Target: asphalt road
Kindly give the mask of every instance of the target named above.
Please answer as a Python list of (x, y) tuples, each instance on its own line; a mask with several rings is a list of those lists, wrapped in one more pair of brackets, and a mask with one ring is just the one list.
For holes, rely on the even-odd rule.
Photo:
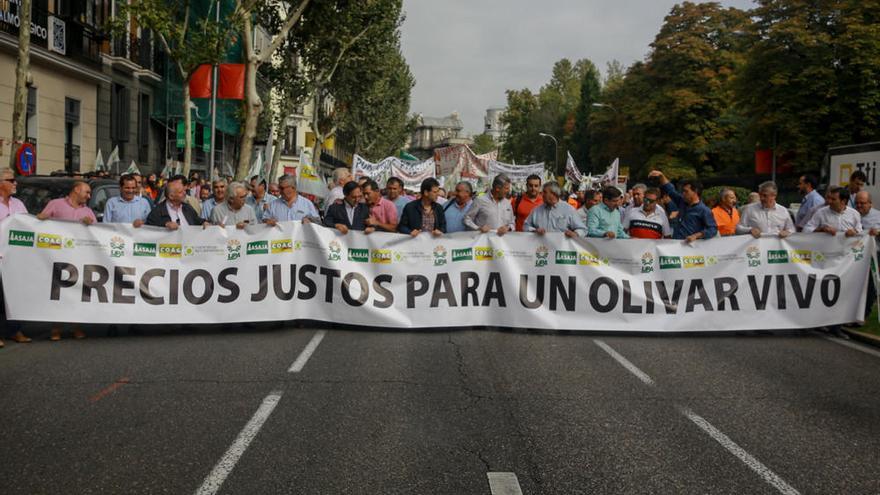
[[(95, 329), (85, 341), (10, 343), (0, 353), (0, 494), (220, 493), (227, 494), (407, 494), (732, 493), (879, 493), (880, 485), (880, 352), (844, 346), (817, 334), (672, 336), (506, 332), (494, 330), (411, 332), (292, 328), (203, 329), (182, 333), (169, 328), (151, 330), (140, 336), (105, 337)], [(296, 360), (302, 371), (289, 371)]]

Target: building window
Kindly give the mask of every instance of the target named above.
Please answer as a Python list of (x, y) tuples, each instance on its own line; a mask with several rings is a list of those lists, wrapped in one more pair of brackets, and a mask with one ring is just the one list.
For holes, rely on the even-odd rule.
[(287, 128), (287, 133), (284, 139), (283, 147), (282, 152), (283, 155), (295, 155), (297, 146), (297, 127), (293, 126)]
[(138, 159), (140, 163), (146, 163), (149, 159), (150, 127), (150, 96), (146, 94), (140, 94), (138, 102)]
[[(129, 138), (130, 95), (128, 88), (123, 85), (114, 83), (112, 86), (111, 101), (111, 138), (115, 144), (128, 142)], [(120, 157), (123, 156), (120, 148)]]
[(65, 170), (70, 173), (76, 172), (80, 172), (80, 144), (81, 140), (80, 117), (80, 101), (69, 98), (65, 98), (65, 145), (64, 149), (65, 163)]

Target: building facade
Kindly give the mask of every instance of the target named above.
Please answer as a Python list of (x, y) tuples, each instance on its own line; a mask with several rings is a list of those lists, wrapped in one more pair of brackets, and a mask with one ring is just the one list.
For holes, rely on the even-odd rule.
[(436, 148), (462, 144), (473, 144), (472, 140), (462, 134), (463, 124), (457, 112), (454, 112), (448, 116), (439, 118), (424, 116), (420, 114), (416, 117), (416, 125), (411, 135), (408, 147), (409, 152), (419, 158), (425, 159), (431, 156)]
[(507, 108), (495, 108), (490, 108), (486, 110), (486, 115), (484, 119), (484, 133), (492, 137), (495, 142), (500, 146), (504, 142), (506, 135), (506, 126), (502, 122), (502, 118)]

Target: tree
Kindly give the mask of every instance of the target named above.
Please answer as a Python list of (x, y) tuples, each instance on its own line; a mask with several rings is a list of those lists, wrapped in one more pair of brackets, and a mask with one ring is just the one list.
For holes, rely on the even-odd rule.
[(507, 127), (507, 134), (501, 152), (502, 160), (507, 161), (517, 161), (521, 163), (539, 161), (536, 157), (544, 155), (540, 152), (543, 148), (542, 138), (537, 134), (544, 131), (538, 129), (537, 119), (536, 115), (539, 107), (537, 96), (527, 89), (519, 90), (507, 90), (507, 108), (501, 118), (502, 123)]
[(27, 82), (29, 73), (30, 29), (26, 27), (31, 25), (31, 0), (20, 0), (18, 11), (20, 23), (17, 60), (16, 64), (12, 124), (13, 133), (12, 138), (13, 149), (10, 155), (10, 167), (15, 171), (16, 145), (24, 142), (26, 138), (27, 99), (28, 93)]
[(200, 65), (218, 63), (227, 51), (230, 36), (234, 30), (235, 22), (231, 19), (223, 23), (217, 23), (212, 16), (201, 16), (196, 19), (189, 0), (131, 0), (130, 3), (119, 2), (119, 13), (111, 23), (111, 28), (116, 36), (129, 36), (128, 16), (134, 18), (138, 25), (155, 33), (168, 57), (176, 68), (182, 80), (184, 127), (184, 156), (183, 173), (188, 176), (192, 159), (192, 122), (190, 103), (189, 81), (193, 73)]
[(590, 154), (590, 147), (593, 139), (590, 133), (590, 121), (593, 110), (593, 105), (599, 101), (601, 90), (599, 79), (599, 72), (593, 64), (589, 64), (580, 83), (580, 93), (575, 116), (575, 125), (573, 139), (573, 149), (572, 156), (577, 164), (588, 169), (592, 169), (592, 162)]
[(470, 147), (475, 154), (484, 154), (496, 150), (498, 146), (493, 137), (488, 134), (485, 133), (474, 136), (473, 139), (474, 143)]

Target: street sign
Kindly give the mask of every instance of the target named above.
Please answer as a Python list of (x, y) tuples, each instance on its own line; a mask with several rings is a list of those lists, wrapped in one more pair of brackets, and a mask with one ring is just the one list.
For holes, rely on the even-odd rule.
[(15, 164), (18, 174), (27, 176), (35, 174), (36, 168), (36, 152), (34, 146), (30, 143), (23, 143), (19, 148), (16, 154)]

